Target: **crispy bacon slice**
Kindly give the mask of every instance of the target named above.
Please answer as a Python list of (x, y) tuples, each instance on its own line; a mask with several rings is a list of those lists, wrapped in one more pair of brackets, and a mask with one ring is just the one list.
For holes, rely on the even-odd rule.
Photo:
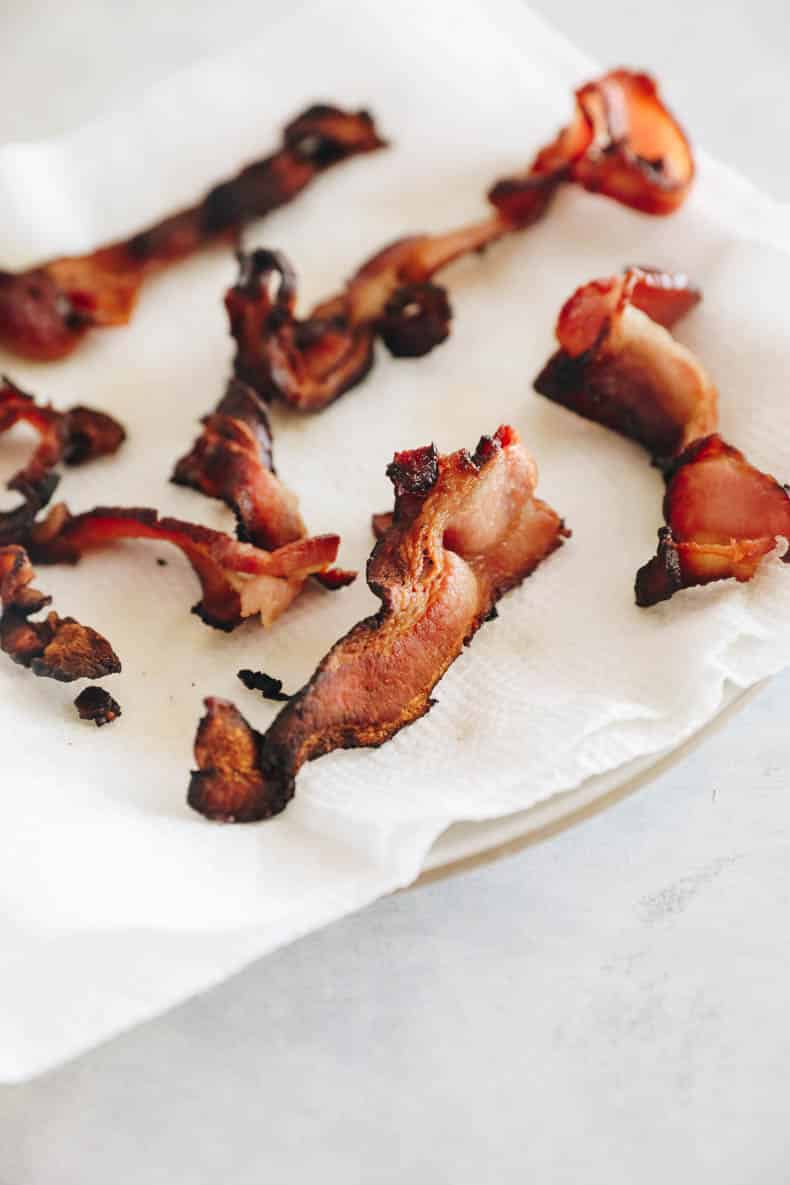
[[(267, 550), (273, 550), (307, 538), (307, 531), (298, 509), (298, 499), (274, 473), (271, 430), (265, 407), (252, 388), (236, 379), (231, 379), (224, 395), (214, 412), (203, 419), (203, 429), (189, 453), (177, 463), (172, 478), (175, 483), (193, 488), (228, 505), (236, 516), (238, 538)], [(328, 589), (338, 589), (354, 581), (356, 572), (333, 568), (315, 573), (315, 579)]]
[(281, 148), (272, 155), (249, 165), (231, 179), (216, 185), (197, 205), (173, 215), (128, 239), (99, 249), (88, 255), (58, 259), (20, 273), (0, 272), (0, 343), (19, 354), (37, 360), (49, 361), (67, 356), (91, 328), (125, 324), (131, 318), (140, 287), (147, 276), (187, 256), (209, 243), (234, 239), (245, 224), (292, 200), (317, 176), (340, 161), (384, 146), (367, 111), (347, 112), (322, 103), (309, 108), (285, 127)]
[(535, 497), (536, 467), (512, 428), (502, 426), (493, 437), (483, 437), (473, 455), (464, 450), (441, 458), (433, 447), (397, 454), (388, 471), (397, 493), (392, 527), (374, 549), (366, 571), (369, 585), (382, 604), (378, 613), (358, 623), (326, 656), (307, 685), (285, 706), (264, 736), (257, 734), (228, 700), (207, 699), (207, 713), (198, 730), (195, 752), (198, 769), (192, 775), (187, 801), (208, 818), (245, 822), (266, 818), (282, 810), (294, 793), (295, 778), (303, 763), (338, 748), (380, 745), (431, 709), (433, 688), (490, 613), (499, 597), (522, 581), (568, 534), (556, 512)]
[(85, 552), (126, 539), (152, 539), (177, 546), (189, 561), (200, 581), (203, 597), (192, 610), (207, 624), (230, 632), (245, 619), (258, 614), (267, 627), (289, 606), (310, 575), (324, 571), (335, 560), (340, 538), (333, 534), (300, 539), (270, 552), (236, 540), (219, 531), (173, 518), (160, 517), (154, 509), (98, 507), (73, 517), (64, 505), (54, 507), (44, 522), (36, 525), (30, 534), (30, 551), (37, 563), (77, 562)]
[(540, 151), (524, 175), (498, 182), (488, 196), (500, 213), (522, 227), (540, 217), (559, 183), (568, 180), (596, 193), (600, 193), (647, 214), (664, 215), (674, 212), (686, 199), (694, 177), (694, 162), (687, 136), (661, 100), (655, 81), (649, 75), (618, 68), (576, 90), (576, 108), (572, 122), (558, 134), (556, 139)]
[(36, 675), (68, 683), (81, 678), (98, 679), (121, 670), (120, 661), (107, 640), (90, 627), (84, 626), (71, 617), (61, 618), (53, 610), (41, 621), (30, 621), (31, 616), (50, 604), (52, 598), (31, 587), (35, 574), (26, 550), (19, 545), (0, 546), (0, 602), (2, 609), (0, 620), (0, 648), (15, 662), (29, 669)]
[(96, 686), (88, 686), (76, 698), (74, 702), (80, 719), (92, 721), (98, 727), (102, 727), (113, 722), (122, 715), (121, 707), (115, 699), (103, 688)]
[(28, 463), (7, 482), (7, 488), (22, 493), (23, 503), (11, 512), (0, 513), (0, 545), (23, 541), (39, 510), (48, 503), (58, 483), (58, 477), (53, 471), (60, 462), (76, 465), (98, 457), (115, 453), (125, 440), (125, 431), (117, 421), (104, 413), (78, 405), (65, 412), (58, 412), (50, 405), (41, 404), (6, 378), (0, 384), (0, 434), (9, 430), (18, 422), (27, 422), (38, 432), (39, 443)]
[(232, 379), (214, 412), (203, 419), (203, 429), (189, 453), (176, 464), (172, 479), (175, 483), (193, 488), (228, 505), (237, 517), (239, 537), (261, 548), (274, 549), (305, 537), (306, 529), (298, 510), (297, 499), (276, 476), (273, 468), (271, 431), (265, 408), (254, 391), (240, 380)]
[(646, 447), (658, 463), (682, 451), (694, 440), (715, 430), (717, 423), (717, 391), (695, 356), (672, 336), (669, 329), (702, 298), (700, 292), (690, 285), (686, 277), (643, 268), (629, 268), (624, 275), (594, 281), (579, 288), (562, 307), (555, 330), (560, 347), (534, 382), (536, 391), (580, 414), (632, 438)]
[(526, 228), (544, 215), (559, 184), (573, 181), (651, 214), (668, 213), (684, 200), (693, 178), (693, 159), (684, 135), (661, 103), (654, 83), (647, 76), (618, 69), (578, 90), (575, 120), (552, 144), (540, 151), (525, 176), (499, 182), (488, 192), (495, 214), (444, 234), (411, 236), (391, 244), (365, 262), (339, 294), (317, 305), (304, 320), (295, 316), (297, 289), (294, 271), (284, 255), (263, 249), (241, 259), (240, 279), (225, 297), (236, 347), (235, 373), (267, 400), (278, 398), (300, 411), (319, 411), (364, 379), (374, 362), (374, 342), (379, 336), (395, 357), (420, 357), (448, 338), (452, 315), (446, 291), (432, 281), (439, 271), (461, 256), (484, 248), (505, 235)]
[(778, 536), (790, 542), (790, 496), (788, 488), (750, 464), (740, 451), (726, 443), (716, 433), (695, 442), (679, 457), (668, 474), (664, 506), (665, 527), (660, 529), (657, 555), (638, 571), (635, 588), (637, 605), (648, 606), (669, 598), (679, 589), (730, 578), (743, 582), (752, 579), (764, 556), (776, 550)]

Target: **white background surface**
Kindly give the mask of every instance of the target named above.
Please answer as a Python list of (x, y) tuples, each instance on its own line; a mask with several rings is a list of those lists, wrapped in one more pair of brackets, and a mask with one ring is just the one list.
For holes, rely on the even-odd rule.
[[(490, 868), (387, 901), (265, 960), (226, 986), (30, 1085), (0, 1092), (0, 1173), (9, 1185), (246, 1184), (321, 1181), (644, 1181), (786, 1182), (790, 959), (786, 941), (790, 880), (786, 677), (757, 699), (724, 733), (638, 796), (564, 836)], [(696, 139), (782, 199), (790, 192), (784, 152), (790, 125), (784, 94), (790, 44), (788, 18), (780, 4), (630, 6), (603, 0), (593, 8), (568, 1), (534, 5), (602, 62), (621, 60), (654, 68)], [(202, 55), (230, 46), (267, 11), (241, 0), (196, 10), (182, 0), (163, 11), (152, 4), (17, 5), (3, 18), (0, 139), (47, 136), (133, 95), (135, 89)]]

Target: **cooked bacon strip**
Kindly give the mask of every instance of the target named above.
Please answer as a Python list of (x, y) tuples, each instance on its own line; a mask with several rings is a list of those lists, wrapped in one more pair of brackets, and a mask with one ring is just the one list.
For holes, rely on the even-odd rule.
[(367, 111), (349, 113), (325, 104), (313, 105), (286, 126), (279, 151), (242, 169), (235, 177), (214, 187), (197, 205), (176, 214), (128, 239), (99, 249), (86, 256), (61, 258), (20, 273), (0, 272), (0, 344), (29, 358), (46, 361), (68, 356), (91, 328), (124, 324), (130, 321), (141, 285), (147, 276), (213, 242), (233, 240), (246, 223), (261, 217), (296, 197), (315, 177), (334, 164), (384, 146)]
[(71, 617), (61, 618), (53, 611), (42, 621), (31, 621), (30, 617), (51, 603), (52, 598), (31, 587), (35, 574), (25, 549), (15, 544), (0, 548), (0, 602), (2, 609), (0, 620), (0, 648), (15, 662), (31, 670), (36, 675), (66, 682), (84, 678), (97, 679), (121, 671), (120, 661), (107, 640), (90, 627), (83, 626)]
[(27, 422), (38, 432), (40, 441), (29, 462), (7, 482), (7, 488), (23, 494), (23, 503), (13, 511), (0, 513), (0, 545), (23, 541), (39, 510), (49, 502), (59, 480), (53, 469), (61, 462), (76, 465), (98, 457), (115, 453), (125, 439), (125, 431), (117, 421), (104, 413), (80, 406), (75, 407), (65, 412), (58, 412), (50, 405), (39, 404), (32, 396), (24, 392), (7, 378), (3, 378), (0, 388), (0, 434), (9, 430), (18, 422)]
[(693, 176), (693, 161), (684, 136), (660, 102), (654, 83), (644, 75), (617, 70), (577, 91), (576, 121), (536, 157), (525, 177), (499, 182), (488, 194), (496, 212), (485, 219), (443, 234), (410, 236), (388, 246), (363, 264), (341, 293), (317, 305), (305, 319), (296, 318), (296, 277), (286, 257), (264, 249), (242, 258), (239, 281), (227, 294), (226, 303), (237, 348), (234, 372), (267, 400), (279, 398), (300, 411), (318, 411), (361, 381), (373, 365), (375, 338), (380, 337), (394, 357), (420, 357), (448, 338), (452, 314), (445, 289), (431, 282), (437, 273), (459, 257), (484, 248), (507, 234), (524, 229), (544, 215), (559, 184), (573, 181), (649, 213), (668, 213), (684, 200)]
[(696, 439), (715, 430), (717, 423), (717, 391), (695, 356), (672, 336), (668, 329), (701, 299), (701, 293), (690, 285), (685, 276), (632, 267), (621, 276), (592, 281), (578, 289), (562, 307), (555, 331), (560, 346), (535, 381), (535, 390), (574, 411), (634, 439), (646, 447), (657, 462), (676, 455)]
[(96, 686), (88, 686), (76, 698), (74, 702), (80, 719), (93, 721), (96, 727), (102, 727), (113, 722), (123, 714), (118, 702), (103, 688)]
[(322, 572), (335, 560), (340, 538), (333, 534), (300, 539), (270, 552), (236, 540), (219, 531), (177, 519), (158, 516), (153, 509), (100, 507), (73, 517), (64, 505), (54, 507), (44, 522), (36, 525), (30, 535), (30, 551), (36, 561), (76, 563), (86, 551), (104, 547), (124, 539), (152, 539), (173, 544), (185, 554), (200, 581), (203, 598), (192, 610), (208, 625), (228, 631), (237, 627), (246, 618), (259, 614), (264, 625), (270, 625), (290, 604), (311, 574)]
[(397, 454), (388, 471), (396, 492), (393, 526), (372, 552), (367, 571), (368, 584), (382, 603), (378, 613), (358, 623), (326, 656), (307, 685), (285, 706), (265, 735), (257, 734), (228, 700), (207, 699), (208, 711), (199, 728), (195, 748), (198, 770), (193, 772), (187, 801), (209, 818), (245, 822), (266, 818), (281, 811), (293, 794), (296, 775), (303, 764), (335, 749), (380, 745), (431, 709), (433, 688), (490, 613), (499, 597), (522, 581), (568, 534), (556, 512), (535, 497), (536, 467), (512, 428), (502, 426), (493, 438), (484, 436), (472, 456), (465, 449), (441, 458), (433, 447)]
[(298, 510), (297, 499), (276, 476), (273, 469), (271, 432), (265, 408), (253, 389), (233, 378), (214, 412), (203, 418), (203, 430), (189, 453), (176, 464), (172, 479), (177, 484), (191, 487), (228, 505), (236, 516), (239, 527), (239, 537), (261, 548), (274, 549), (306, 536), (306, 529)]
[(678, 459), (668, 474), (664, 506), (665, 527), (660, 529), (657, 555), (639, 570), (636, 579), (636, 604), (645, 607), (670, 598), (679, 589), (730, 578), (743, 582), (751, 580), (764, 557), (776, 550), (778, 536), (790, 541), (790, 493), (776, 479), (752, 466), (741, 452), (714, 434), (695, 442)]
[(570, 181), (648, 214), (664, 215), (674, 212), (687, 197), (695, 172), (692, 152), (685, 133), (661, 100), (654, 80), (647, 75), (618, 68), (576, 90), (576, 109), (572, 122), (558, 134), (557, 139), (540, 151), (524, 175), (497, 183), (488, 196), (500, 212), (519, 225), (527, 225), (541, 215), (558, 182)]

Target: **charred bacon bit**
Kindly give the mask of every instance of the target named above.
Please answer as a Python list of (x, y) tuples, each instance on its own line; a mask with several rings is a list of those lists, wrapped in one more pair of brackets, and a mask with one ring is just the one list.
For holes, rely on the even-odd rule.
[(237, 348), (234, 373), (267, 400), (277, 398), (302, 411), (318, 411), (363, 380), (374, 362), (374, 341), (378, 335), (395, 357), (422, 357), (449, 336), (452, 313), (445, 289), (432, 282), (437, 273), (462, 255), (481, 250), (503, 236), (526, 228), (544, 216), (560, 183), (573, 181), (650, 214), (668, 214), (684, 200), (693, 178), (693, 161), (685, 136), (660, 101), (655, 85), (647, 76), (618, 69), (578, 90), (575, 121), (537, 155), (526, 175), (498, 182), (487, 195), (496, 212), (483, 220), (443, 234), (410, 236), (390, 244), (363, 264), (340, 293), (316, 306), (305, 319), (296, 318), (296, 277), (288, 261), (280, 254), (264, 250), (242, 259), (240, 279), (225, 299)]
[(122, 715), (121, 707), (115, 699), (103, 688), (96, 686), (88, 686), (74, 700), (80, 719), (93, 721), (98, 728), (113, 722)]
[(28, 463), (7, 482), (7, 487), (23, 495), (23, 503), (13, 511), (0, 513), (0, 544), (23, 542), (37, 514), (50, 500), (59, 480), (53, 469), (61, 462), (73, 465), (116, 452), (125, 439), (124, 429), (117, 421), (104, 413), (80, 406), (75, 407), (65, 412), (58, 412), (50, 405), (40, 404), (8, 379), (3, 378), (0, 388), (0, 434), (9, 430), (18, 422), (26, 422), (36, 430), (39, 436), (39, 443)]
[(685, 276), (632, 267), (622, 276), (592, 281), (575, 292), (562, 308), (555, 330), (560, 347), (534, 382), (536, 391), (582, 415), (640, 442), (659, 464), (685, 449), (692, 441), (714, 430), (717, 423), (717, 391), (697, 359), (669, 333), (669, 328), (702, 298), (698, 290), (690, 286)]
[(384, 146), (367, 111), (349, 112), (324, 104), (312, 106), (286, 127), (279, 151), (242, 169), (235, 177), (214, 187), (197, 205), (173, 215), (128, 239), (99, 249), (88, 255), (58, 259), (20, 273), (0, 272), (0, 343), (12, 351), (35, 360), (48, 361), (67, 356), (92, 327), (123, 325), (130, 321), (141, 285), (147, 276), (216, 241), (232, 241), (243, 226), (292, 200), (318, 175), (341, 161)]
[(63, 505), (54, 507), (46, 519), (31, 531), (30, 550), (36, 562), (77, 562), (85, 552), (127, 539), (152, 539), (173, 544), (184, 553), (200, 581), (203, 598), (192, 610), (207, 624), (230, 632), (245, 619), (257, 614), (267, 627), (286, 609), (312, 574), (325, 571), (335, 560), (340, 538), (332, 534), (300, 539), (270, 552), (238, 541), (221, 532), (173, 518), (159, 517), (155, 509), (99, 507), (74, 517)]
[[(432, 689), (490, 613), (500, 595), (521, 582), (568, 534), (556, 512), (534, 497), (537, 470), (513, 429), (501, 428), (493, 438), (483, 438), (473, 456), (465, 450), (436, 459), (435, 468), (425, 463), (431, 449), (398, 454), (395, 462), (396, 496), (392, 527), (374, 549), (366, 570), (369, 586), (382, 603), (378, 613), (358, 623), (326, 656), (307, 685), (290, 701), (263, 736), (255, 732), (228, 701), (208, 699), (196, 743), (197, 772), (193, 773), (187, 801), (198, 811), (213, 819), (248, 821), (266, 818), (281, 811), (293, 794), (296, 775), (303, 764), (335, 749), (380, 745), (430, 709)], [(403, 475), (420, 474), (418, 481), (404, 484)]]
[(286, 702), (294, 697), (282, 691), (283, 685), (282, 681), (263, 672), (256, 672), (249, 669), (242, 669), (237, 672), (237, 677), (247, 689), (260, 691), (265, 699), (282, 702)]
[(665, 526), (659, 532), (659, 544), (656, 556), (638, 571), (635, 588), (637, 605), (648, 606), (669, 598), (679, 589), (730, 578), (743, 582), (752, 579), (763, 557), (775, 551), (777, 536), (790, 541), (790, 496), (786, 487), (748, 462), (742, 453), (714, 434), (695, 442), (676, 461), (667, 474), (667, 488), (664, 500)]
[(0, 548), (0, 601), (2, 608), (0, 619), (0, 648), (15, 662), (31, 670), (36, 675), (68, 683), (81, 678), (98, 679), (121, 670), (120, 661), (107, 640), (91, 628), (80, 624), (72, 618), (61, 618), (52, 610), (43, 621), (31, 621), (30, 617), (51, 603), (52, 598), (31, 587), (35, 574), (26, 551), (20, 546), (12, 545)]
[(500, 181), (488, 196), (502, 216), (523, 227), (541, 217), (560, 182), (573, 182), (650, 215), (672, 214), (686, 199), (694, 177), (694, 159), (685, 133), (661, 101), (655, 82), (648, 75), (618, 68), (577, 90), (574, 121), (538, 154), (525, 175)]

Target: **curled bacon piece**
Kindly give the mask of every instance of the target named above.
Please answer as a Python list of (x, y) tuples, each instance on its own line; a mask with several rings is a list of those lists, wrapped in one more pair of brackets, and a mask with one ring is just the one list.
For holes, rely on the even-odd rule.
[(717, 391), (695, 356), (672, 336), (669, 329), (702, 298), (683, 275), (673, 275), (650, 269), (630, 268), (621, 276), (593, 281), (579, 288), (562, 307), (555, 330), (560, 347), (534, 382), (536, 391), (580, 414), (632, 438), (648, 448), (657, 463), (682, 451), (694, 440), (715, 430), (717, 422)]
[[(191, 487), (211, 497), (222, 501), (236, 514), (238, 538), (267, 550), (274, 550), (307, 538), (307, 531), (298, 509), (298, 499), (274, 473), (271, 430), (265, 408), (253, 389), (236, 379), (231, 379), (225, 393), (214, 412), (204, 418), (202, 431), (188, 454), (177, 463), (172, 478), (174, 483)], [(325, 588), (336, 589), (351, 583), (356, 577), (356, 572), (332, 568), (313, 574)]]
[(31, 359), (49, 361), (67, 356), (91, 328), (125, 324), (131, 318), (141, 284), (147, 276), (213, 242), (233, 239), (245, 224), (292, 200), (319, 174), (340, 161), (384, 146), (368, 113), (363, 111), (349, 113), (325, 104), (314, 105), (286, 126), (279, 151), (244, 168), (235, 177), (214, 187), (197, 205), (171, 216), (127, 240), (103, 247), (86, 256), (61, 258), (20, 273), (0, 272), (0, 344)]
[(31, 621), (30, 617), (51, 603), (52, 598), (31, 587), (35, 574), (25, 549), (16, 545), (0, 547), (0, 602), (2, 609), (0, 620), (0, 648), (15, 662), (31, 670), (36, 675), (66, 682), (82, 679), (98, 679), (121, 670), (120, 661), (107, 640), (90, 627), (84, 626), (71, 617), (61, 618), (52, 610), (43, 621)]
[(254, 731), (230, 702), (206, 699), (208, 712), (198, 729), (195, 750), (198, 769), (192, 775), (187, 801), (209, 818), (245, 822), (266, 818), (281, 811), (294, 793), (295, 777), (303, 764), (335, 749), (380, 745), (431, 709), (431, 690), (490, 614), (499, 596), (521, 582), (568, 534), (556, 512), (535, 497), (536, 467), (512, 428), (502, 426), (494, 437), (483, 437), (473, 455), (464, 450), (441, 458), (433, 447), (397, 454), (388, 471), (397, 493), (392, 527), (375, 547), (366, 569), (369, 586), (382, 603), (378, 613), (358, 623), (326, 656), (307, 685), (285, 706), (264, 736)]
[(618, 68), (576, 90), (576, 108), (573, 120), (550, 145), (543, 148), (523, 176), (501, 181), (489, 192), (490, 200), (504, 216), (521, 226), (528, 225), (543, 213), (558, 183), (565, 181), (578, 183), (588, 190), (605, 195), (644, 213), (662, 215), (673, 213), (686, 198), (694, 177), (694, 162), (687, 136), (661, 100), (655, 82), (648, 75)]
[(104, 413), (80, 406), (75, 407), (65, 412), (58, 412), (50, 405), (40, 404), (5, 377), (0, 386), (0, 434), (11, 429), (17, 422), (27, 422), (38, 432), (40, 441), (29, 462), (7, 482), (7, 488), (22, 493), (23, 503), (12, 511), (0, 514), (0, 544), (23, 540), (40, 509), (48, 503), (58, 483), (58, 477), (52, 470), (61, 462), (76, 465), (98, 457), (115, 453), (125, 439), (125, 431), (117, 421)]
[(239, 527), (239, 537), (265, 549), (274, 549), (304, 537), (306, 529), (298, 510), (297, 499), (276, 476), (273, 468), (271, 431), (264, 406), (252, 388), (233, 378), (214, 412), (203, 418), (203, 430), (190, 451), (176, 465), (172, 479), (175, 483), (196, 489), (210, 497), (223, 501), (235, 513)]
[(683, 201), (693, 178), (693, 160), (684, 136), (660, 101), (654, 83), (645, 75), (618, 70), (578, 91), (576, 121), (536, 157), (526, 176), (497, 183), (488, 194), (496, 212), (485, 219), (443, 234), (410, 236), (388, 246), (363, 264), (341, 293), (317, 305), (304, 320), (296, 317), (296, 277), (288, 261), (280, 254), (262, 249), (242, 259), (239, 281), (225, 299), (236, 344), (235, 373), (267, 400), (279, 398), (300, 411), (318, 411), (361, 381), (373, 365), (375, 337), (380, 337), (394, 357), (420, 357), (448, 338), (452, 313), (445, 290), (432, 281), (438, 272), (460, 256), (482, 249), (509, 233), (524, 229), (544, 215), (559, 184), (573, 181), (649, 213), (668, 213)]
[(743, 582), (752, 579), (763, 557), (776, 550), (778, 536), (790, 541), (790, 495), (787, 487), (751, 465), (740, 451), (726, 443), (715, 433), (695, 442), (678, 458), (668, 473), (664, 507), (666, 526), (660, 529), (657, 555), (638, 571), (635, 588), (637, 605), (648, 606), (669, 598), (679, 589), (730, 578)]
[(86, 551), (107, 546), (123, 539), (152, 539), (176, 545), (186, 556), (200, 581), (203, 598), (192, 610), (207, 624), (230, 632), (246, 618), (259, 614), (264, 625), (269, 625), (287, 608), (310, 575), (323, 571), (335, 560), (340, 538), (333, 534), (300, 539), (270, 552), (236, 540), (219, 531), (177, 519), (158, 516), (154, 509), (99, 507), (73, 517), (64, 505), (54, 507), (44, 522), (36, 525), (30, 535), (30, 551), (36, 561), (46, 563), (59, 562), (76, 563)]

